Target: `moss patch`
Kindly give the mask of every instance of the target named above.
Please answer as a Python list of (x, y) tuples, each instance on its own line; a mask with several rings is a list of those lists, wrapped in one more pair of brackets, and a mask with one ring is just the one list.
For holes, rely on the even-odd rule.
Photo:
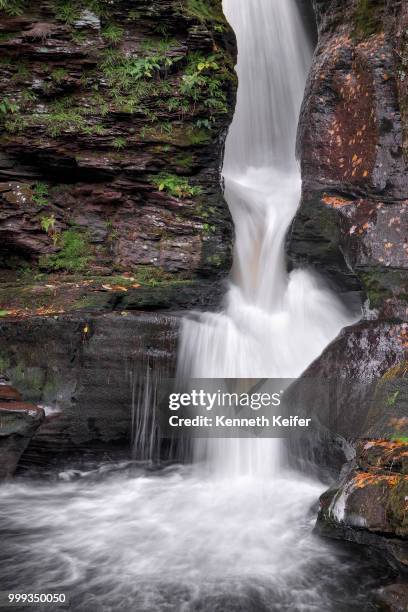
[(91, 252), (88, 234), (72, 229), (62, 233), (58, 239), (61, 247), (59, 253), (42, 256), (39, 261), (40, 268), (47, 270), (63, 270), (71, 272), (80, 272), (86, 269), (91, 259)]
[(408, 506), (407, 502), (408, 496), (408, 476), (402, 476), (397, 484), (392, 489), (389, 496), (387, 507), (387, 511), (389, 515), (391, 523), (395, 529), (395, 534), (403, 537), (408, 535)]
[(363, 39), (379, 32), (382, 28), (382, 10), (384, 6), (384, 0), (358, 0), (354, 21), (355, 23), (355, 27), (353, 33), (354, 37), (358, 39)]

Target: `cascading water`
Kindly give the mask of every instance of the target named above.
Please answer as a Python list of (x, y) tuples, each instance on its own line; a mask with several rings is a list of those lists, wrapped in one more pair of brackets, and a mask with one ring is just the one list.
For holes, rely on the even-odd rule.
[[(300, 172), (295, 159), (296, 130), (307, 72), (311, 59), (310, 45), (294, 0), (224, 0), (224, 10), (237, 35), (239, 53), (237, 70), (239, 79), (237, 106), (227, 140), (223, 172), (226, 186), (225, 194), (232, 214), (236, 230), (236, 240), (233, 282), (228, 294), (226, 311), (220, 314), (208, 314), (184, 322), (180, 351), (179, 368), (181, 376), (196, 378), (296, 378), (352, 318), (334, 295), (310, 271), (298, 270), (288, 275), (285, 263), (284, 241), (290, 223), (299, 203), (301, 187)], [(215, 471), (227, 474), (232, 469), (238, 477), (247, 472), (261, 472), (267, 476), (279, 466), (279, 444), (278, 440), (218, 439), (196, 445), (196, 458), (205, 459)]]
[[(272, 440), (211, 440), (196, 450), (205, 465), (177, 466), (154, 470), (131, 464), (102, 465), (93, 470), (60, 472), (56, 481), (21, 480), (0, 488), (1, 590), (33, 592), (68, 592), (74, 611), (183, 612), (236, 612), (372, 610), (368, 595), (379, 582), (379, 576), (365, 560), (312, 536), (313, 514), (308, 510), (316, 501), (323, 486), (282, 469), (279, 463), (279, 443)], [(180, 373), (192, 377), (296, 377), (350, 319), (343, 308), (309, 271), (285, 273), (283, 238), (299, 201), (300, 180), (293, 154), (297, 119), (310, 53), (294, 0), (225, 0), (225, 10), (238, 36), (240, 88), (235, 118), (228, 137), (224, 170), (227, 197), (237, 229), (234, 277), (224, 313), (202, 315), (198, 322), (184, 321), (180, 357)], [(141, 425), (149, 422), (143, 411)]]

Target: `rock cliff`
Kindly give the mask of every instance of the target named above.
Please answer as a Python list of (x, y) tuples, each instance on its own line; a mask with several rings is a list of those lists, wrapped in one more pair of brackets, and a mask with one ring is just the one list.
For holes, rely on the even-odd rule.
[(314, 0), (319, 32), (319, 38), (307, 87), (299, 125), (298, 148), (303, 178), (302, 201), (288, 237), (288, 255), (292, 266), (313, 265), (322, 272), (335, 289), (346, 296), (360, 295), (364, 306), (362, 321), (344, 330), (304, 375), (327, 381), (332, 390), (331, 401), (325, 405), (317, 393), (314, 398), (315, 417), (325, 426), (316, 440), (305, 443), (311, 461), (324, 465), (334, 473), (344, 461), (350, 460), (340, 479), (322, 499), (319, 528), (324, 534), (379, 546), (396, 565), (406, 565), (405, 527), (407, 478), (404, 461), (408, 428), (408, 404), (406, 392), (408, 347), (408, 155), (407, 137), (408, 121), (408, 8), (406, 2), (374, 0)]
[(17, 385), (28, 399), (47, 406), (47, 415), (22, 461), (31, 464), (52, 461), (65, 454), (129, 447), (132, 437), (132, 413), (141, 380), (151, 371), (174, 374), (179, 310), (212, 307), (219, 302), (231, 261), (233, 231), (229, 211), (223, 196), (221, 177), (224, 143), (234, 110), (237, 83), (235, 74), (236, 44), (234, 35), (223, 14), (221, 0), (45, 0), (34, 3), (24, 0), (0, 0), (0, 371)]
[(208, 293), (208, 282), (227, 275), (231, 261), (232, 224), (222, 193), (220, 177), (224, 140), (233, 113), (236, 87), (235, 64), (235, 38), (222, 13), (221, 0), (164, 0), (150, 1), (60, 0), (32, 3), (21, 0), (4, 0), (0, 6), (0, 142), (0, 309), (15, 315), (28, 312), (51, 314), (74, 309), (110, 309), (127, 292), (133, 295), (131, 308), (172, 306), (175, 290), (191, 285), (191, 303), (195, 303), (198, 290)]

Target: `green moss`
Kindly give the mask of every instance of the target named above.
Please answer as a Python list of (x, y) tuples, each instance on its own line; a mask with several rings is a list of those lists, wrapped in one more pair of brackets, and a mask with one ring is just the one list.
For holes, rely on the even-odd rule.
[(70, 272), (80, 272), (85, 271), (91, 259), (91, 250), (89, 242), (89, 238), (87, 234), (75, 229), (71, 229), (64, 232), (59, 236), (60, 249), (59, 253), (42, 256), (39, 261), (40, 268), (47, 270), (55, 270), (53, 271), (64, 270)]
[(358, 0), (354, 21), (355, 21), (354, 37), (361, 38), (366, 38), (381, 31), (382, 20), (381, 22), (381, 9), (383, 8), (384, 4), (383, 0)]
[(408, 535), (408, 514), (406, 510), (406, 501), (408, 497), (408, 478), (402, 477), (396, 486), (392, 487), (389, 497), (387, 507), (387, 512), (390, 518), (391, 523), (395, 529), (396, 535), (403, 536)]
[(0, 354), (0, 373), (4, 375), (10, 367), (10, 361), (7, 356), (3, 355), (5, 354)]
[(383, 276), (378, 271), (372, 270), (374, 271), (368, 271), (360, 272), (359, 275), (370, 304), (370, 308), (379, 308), (384, 302), (388, 298), (393, 294), (385, 285)]
[(184, 7), (185, 13), (198, 19), (201, 21), (208, 21), (225, 22), (225, 17), (222, 11), (222, 5), (221, 0), (184, 0)]

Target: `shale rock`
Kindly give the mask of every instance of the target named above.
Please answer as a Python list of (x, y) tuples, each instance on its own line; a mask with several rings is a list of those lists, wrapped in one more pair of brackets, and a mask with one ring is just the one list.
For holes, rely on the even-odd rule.
[(18, 391), (9, 385), (0, 385), (0, 480), (6, 479), (12, 476), (16, 469), (21, 456), (25, 450), (35, 432), (44, 420), (44, 414), (43, 410), (32, 404), (22, 401), (22, 397)]
[[(169, 282), (204, 282), (226, 276), (231, 264), (232, 225), (228, 208), (223, 198), (220, 175), (225, 137), (233, 114), (236, 89), (234, 66), (236, 57), (235, 38), (222, 13), (221, 0), (199, 3), (183, 0), (91, 2), (79, 0), (68, 7), (56, 1), (31, 3), (21, 0), (21, 11), (0, 11), (0, 143), (0, 310), (31, 311), (31, 302), (53, 285), (52, 308), (47, 298), (39, 307), (53, 311), (71, 309), (72, 302), (60, 284), (90, 280), (91, 284), (124, 284), (116, 279), (125, 273), (136, 278), (135, 283), (155, 289)], [(156, 300), (169, 306), (174, 296), (161, 294)], [(132, 301), (135, 308), (144, 308), (145, 299)], [(83, 293), (93, 299), (92, 291), (83, 286)], [(17, 287), (17, 296), (8, 290)], [(72, 309), (83, 308), (81, 302)]]
[(49, 415), (34, 437), (22, 460), (24, 466), (46, 466), (62, 458), (120, 451), (129, 457), (132, 451), (133, 433), (132, 426), (139, 417), (138, 409), (143, 410), (145, 396), (153, 413), (152, 399), (156, 386), (161, 380), (174, 377), (175, 371), (179, 317), (169, 314), (146, 313), (124, 314), (88, 315), (68, 315), (57, 317), (33, 317), (4, 321), (0, 326), (0, 362), (4, 371), (29, 401), (46, 406)]

